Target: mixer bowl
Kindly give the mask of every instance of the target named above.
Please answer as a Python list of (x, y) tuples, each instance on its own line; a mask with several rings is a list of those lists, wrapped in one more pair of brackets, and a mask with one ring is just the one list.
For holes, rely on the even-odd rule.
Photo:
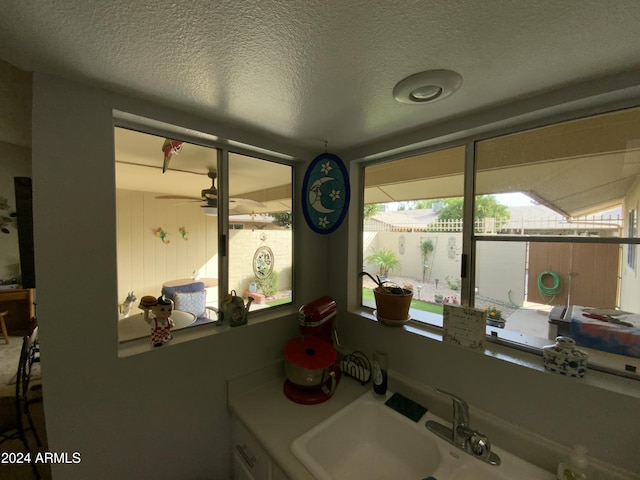
[(327, 382), (332, 374), (337, 358), (337, 351), (332, 345), (318, 337), (314, 336), (304, 336), (289, 340), (285, 348), (285, 373), (288, 380), (298, 386), (311, 388), (320, 386)]

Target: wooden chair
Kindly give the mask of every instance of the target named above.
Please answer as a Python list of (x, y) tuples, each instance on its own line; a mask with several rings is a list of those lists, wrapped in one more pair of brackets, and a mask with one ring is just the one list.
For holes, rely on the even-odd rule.
[[(24, 452), (29, 454), (31, 458), (31, 465), (36, 479), (40, 478), (35, 462), (35, 455), (31, 451), (26, 434), (31, 430), (38, 446), (42, 445), (34, 425), (29, 406), (37, 401), (41, 402), (42, 398), (31, 398), (30, 391), (31, 371), (36, 355), (36, 347), (30, 336), (24, 336), (17, 372), (15, 396), (9, 397), (0, 397), (0, 444), (8, 440), (20, 439), (24, 446)], [(25, 417), (27, 421), (25, 426)]]
[(6, 326), (5, 318), (8, 313), (8, 311), (4, 311), (0, 312), (0, 327), (2, 331), (2, 334), (4, 338), (5, 342), (5, 344), (9, 344), (9, 338)]

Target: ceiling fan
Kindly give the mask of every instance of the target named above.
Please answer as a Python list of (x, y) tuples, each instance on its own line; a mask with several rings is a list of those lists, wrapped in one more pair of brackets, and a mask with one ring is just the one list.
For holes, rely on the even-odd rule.
[[(211, 187), (202, 190), (200, 198), (180, 195), (165, 195), (157, 196), (156, 199), (174, 199), (198, 202), (206, 202), (202, 207), (207, 215), (217, 215), (218, 199), (218, 192), (215, 183), (217, 176), (216, 172), (210, 171), (207, 176), (211, 179)], [(267, 207), (264, 203), (248, 199), (240, 198), (229, 198), (230, 213), (241, 213), (233, 210), (236, 206), (248, 206), (262, 208)]]

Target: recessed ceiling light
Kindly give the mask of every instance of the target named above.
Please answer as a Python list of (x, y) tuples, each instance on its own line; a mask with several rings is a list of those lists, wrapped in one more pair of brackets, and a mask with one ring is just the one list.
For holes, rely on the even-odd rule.
[(409, 104), (418, 104), (429, 103), (446, 98), (459, 89), (462, 84), (462, 76), (456, 72), (448, 70), (432, 70), (415, 74), (408, 77), (399, 82), (393, 89), (393, 96), (399, 102)]

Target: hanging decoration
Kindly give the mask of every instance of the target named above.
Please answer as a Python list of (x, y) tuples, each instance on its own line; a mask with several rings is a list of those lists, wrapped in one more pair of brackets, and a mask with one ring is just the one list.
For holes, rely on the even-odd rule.
[(185, 228), (184, 226), (179, 228), (179, 232), (181, 236), (181, 238), (185, 240), (185, 241), (189, 240), (188, 236), (189, 234), (190, 233), (186, 231), (186, 226)]
[(274, 265), (274, 257), (273, 252), (267, 245), (261, 246), (255, 251), (253, 261), (253, 269), (255, 276), (259, 279), (264, 279), (270, 276), (273, 271)]
[(168, 166), (173, 154), (179, 154), (180, 150), (181, 150), (184, 143), (183, 141), (179, 141), (166, 138), (163, 143), (162, 150), (164, 154), (163, 169), (164, 174), (168, 168)]
[(154, 234), (165, 244), (169, 244), (170, 240), (166, 238), (168, 234), (168, 233), (164, 231), (161, 227), (156, 228), (158, 229), (153, 230)]
[(306, 172), (303, 183), (303, 191), (302, 206), (305, 219), (310, 228), (317, 233), (324, 234), (332, 233), (339, 227), (347, 213), (350, 199), (350, 189), (347, 171), (342, 161), (338, 156), (325, 152), (314, 159)]

